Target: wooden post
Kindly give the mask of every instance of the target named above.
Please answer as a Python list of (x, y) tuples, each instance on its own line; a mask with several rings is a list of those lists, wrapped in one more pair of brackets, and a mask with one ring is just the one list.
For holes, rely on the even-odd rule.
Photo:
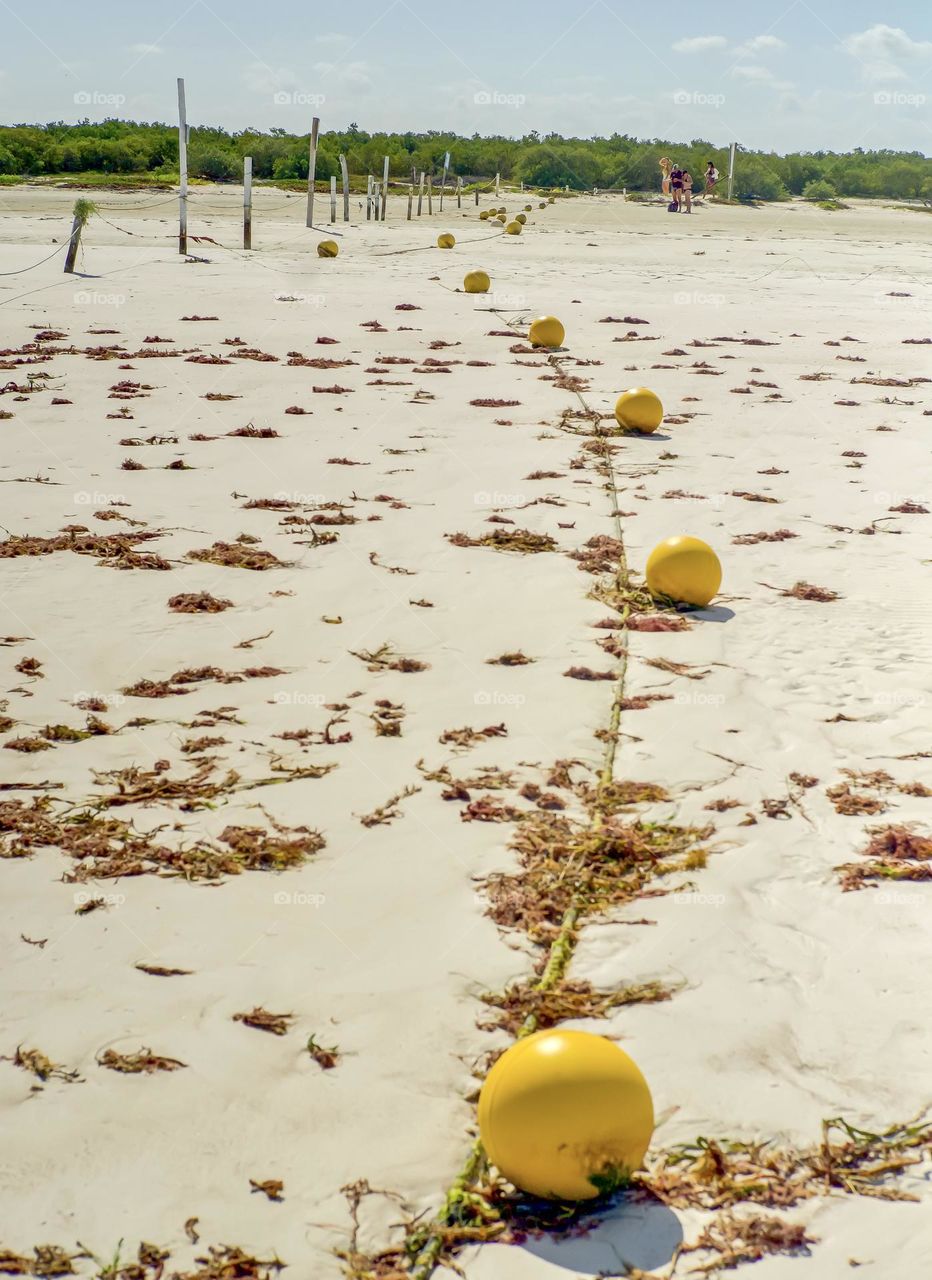
[(372, 189), (373, 179), (371, 173), (367, 177), (366, 208), (366, 219), (367, 221), (371, 220), (371, 211)]
[(390, 158), (385, 155), (383, 170), (382, 197), (381, 220), (384, 221), (386, 217), (388, 188), (389, 182)]
[(251, 250), (252, 246), (251, 234), (252, 230), (252, 157), (248, 156), (244, 158), (244, 188), (243, 199), (244, 203), (243, 244), (244, 249)]
[(412, 218), (412, 210), (414, 189), (413, 184), (409, 187), (407, 207), (407, 219), (409, 222)]
[(348, 222), (350, 217), (349, 194), (349, 183), (347, 163), (345, 155), (341, 154), (339, 158), (341, 168), (343, 200), (343, 221)]
[(478, 185), (475, 190), (475, 204), (477, 208), (479, 204), (479, 190)]
[(188, 190), (187, 151), (188, 131), (186, 117), (184, 78), (177, 78), (179, 121), (179, 254), (187, 254), (187, 208)]
[(335, 224), (336, 218), (336, 176), (331, 174), (330, 185), (330, 222)]
[(82, 225), (81, 221), (78, 217), (74, 217), (72, 229), (64, 267), (64, 273), (73, 273), (76, 258), (79, 245)]
[(443, 200), (446, 181), (450, 162), (450, 154), (448, 150), (445, 154), (444, 164), (442, 172), (439, 209), (442, 213), (443, 208)]
[(380, 210), (380, 184), (377, 180), (373, 179), (372, 201), (373, 215), (373, 220), (378, 221)]
[(729, 151), (729, 167), (727, 193), (728, 200), (731, 201), (733, 194), (734, 174), (737, 143), (732, 142)]
[(461, 203), (462, 197), (462, 176), (457, 176), (456, 191), (457, 205), (458, 209), (462, 207)]
[(319, 118), (313, 116), (309, 153), (309, 164), (306, 226), (310, 229), (313, 225), (314, 188), (316, 173), (316, 163), (318, 144)]
[(422, 212), (422, 205), (424, 189), (425, 177), (424, 171), (421, 171), (419, 182), (417, 212), (417, 216), (420, 217)]
[(428, 215), (432, 214), (432, 175), (427, 175), (427, 189), (428, 211)]
[(496, 173), (495, 180), (495, 193), (497, 199), (499, 197), (500, 177), (500, 173)]

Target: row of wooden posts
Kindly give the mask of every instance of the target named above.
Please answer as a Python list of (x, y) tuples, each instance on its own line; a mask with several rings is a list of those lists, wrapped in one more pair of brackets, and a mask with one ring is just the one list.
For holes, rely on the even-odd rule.
[[(184, 80), (178, 77), (179, 134), (179, 253), (187, 254), (187, 212), (188, 194), (187, 149), (189, 133), (186, 117)], [(385, 156), (381, 181), (369, 174), (367, 181), (366, 206), (366, 221), (386, 221), (390, 159)], [(426, 186), (427, 212), (433, 214), (433, 183), (431, 175), (415, 169), (408, 189), (407, 220), (412, 220), (415, 191), (417, 195), (416, 215), (421, 217)], [(311, 130), (307, 195), (306, 227), (311, 228), (314, 224), (315, 180), (320, 118), (314, 117)], [(244, 158), (243, 191), (243, 249), (252, 249), (252, 156)], [(348, 169), (345, 155), (340, 155), (342, 186), (343, 221), (350, 221), (350, 194)], [(330, 179), (330, 223), (337, 222), (337, 180), (334, 174)], [(451, 155), (446, 152), (439, 193), (439, 207), (442, 212)], [(462, 178), (457, 175), (454, 190), (458, 208), (462, 207)], [(499, 196), (500, 174), (495, 175), (495, 195)], [(476, 189), (474, 203), (479, 204), (479, 193)]]

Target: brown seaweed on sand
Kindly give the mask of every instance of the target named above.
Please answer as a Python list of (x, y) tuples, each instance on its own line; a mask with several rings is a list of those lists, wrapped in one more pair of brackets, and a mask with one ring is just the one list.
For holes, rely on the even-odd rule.
[(232, 567), (261, 571), (277, 567), (287, 567), (288, 562), (282, 561), (272, 553), (240, 543), (232, 544), (216, 541), (210, 548), (197, 549), (187, 553), (188, 558), (221, 566)]
[(260, 1006), (256, 1006), (251, 1011), (237, 1013), (232, 1016), (232, 1021), (241, 1022), (246, 1026), (279, 1036), (284, 1036), (289, 1029), (290, 1024), (294, 1019), (294, 1015), (290, 1013), (274, 1014)]
[(556, 542), (550, 535), (535, 533), (525, 529), (496, 529), (475, 539), (462, 532), (445, 535), (452, 545), (462, 547), (487, 546), (497, 550), (529, 554), (556, 550), (557, 546)]
[(110, 1048), (98, 1056), (97, 1061), (99, 1065), (124, 1074), (151, 1074), (158, 1071), (173, 1071), (184, 1068), (188, 1065), (176, 1059), (156, 1054), (149, 1048), (142, 1048), (134, 1053), (122, 1054)]
[(846, 891), (874, 888), (889, 881), (932, 881), (932, 839), (904, 825), (869, 828), (870, 841), (862, 853), (866, 861), (841, 864), (834, 869), (839, 872), (842, 889)]

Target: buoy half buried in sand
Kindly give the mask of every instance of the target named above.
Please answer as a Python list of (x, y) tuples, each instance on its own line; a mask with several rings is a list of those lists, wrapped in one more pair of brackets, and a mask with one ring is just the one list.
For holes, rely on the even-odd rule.
[(522, 225), (519, 221), (515, 220), (508, 223), (505, 228), (506, 234), (513, 235), (520, 235), (522, 230)]
[(642, 386), (624, 391), (617, 399), (614, 412), (616, 420), (623, 428), (644, 433), (651, 433), (659, 427), (663, 419), (663, 406), (658, 396), (652, 391)]
[(317, 252), (319, 257), (326, 258), (332, 258), (337, 256), (340, 248), (335, 240), (323, 240), (317, 244)]
[(464, 291), (467, 293), (485, 293), (489, 291), (491, 282), (489, 276), (485, 271), (479, 270), (474, 270), (467, 273), (464, 279)]
[(493, 1065), (482, 1087), (478, 1108), (481, 1141), (490, 1160), (521, 1191), (547, 1199), (586, 1200), (622, 1185), (640, 1167), (653, 1133), (654, 1117), (650, 1090), (638, 1066), (621, 1048), (604, 1037), (582, 1031), (555, 1029), (529, 1035), (511, 1046)]
[(553, 316), (542, 316), (535, 319), (531, 324), (529, 330), (529, 341), (534, 346), (558, 348), (562, 346), (565, 336), (565, 330), (563, 324)]
[(668, 538), (654, 547), (649, 556), (646, 567), (647, 586), (652, 595), (669, 597), (676, 601), (702, 608), (708, 605), (718, 592), (722, 582), (722, 566), (714, 550), (703, 540), (688, 535), (677, 535)]
[(455, 243), (455, 237), (450, 233), (442, 233), (438, 237), (437, 242), (438, 248), (447, 249), (454, 247)]

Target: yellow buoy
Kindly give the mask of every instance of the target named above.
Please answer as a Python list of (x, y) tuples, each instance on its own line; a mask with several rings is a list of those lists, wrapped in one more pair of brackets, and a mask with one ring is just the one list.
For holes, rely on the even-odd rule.
[(586, 1200), (617, 1186), (640, 1167), (653, 1132), (654, 1118), (650, 1089), (636, 1063), (616, 1044), (601, 1036), (582, 1031), (554, 1029), (530, 1035), (510, 1047), (492, 1067), (483, 1085), (478, 1107), (481, 1141), (492, 1163), (522, 1191), (547, 1199)]
[(479, 215), (480, 220), (487, 220), (490, 215), (490, 210), (482, 210)]
[(548, 203), (550, 204), (554, 204), (555, 202), (555, 197), (552, 196), (548, 198)]
[(525, 212), (529, 212), (532, 211), (532, 205), (528, 204), (524, 206), (524, 208)]
[(513, 235), (520, 235), (522, 230), (522, 225), (519, 221), (515, 220), (506, 224), (505, 230), (506, 234)]
[(489, 291), (491, 282), (489, 276), (485, 271), (479, 270), (474, 270), (467, 273), (464, 279), (464, 290), (468, 293), (485, 293)]
[(677, 535), (666, 539), (651, 550), (646, 567), (646, 578), (649, 591), (656, 596), (667, 596), (677, 601), (704, 608), (718, 592), (722, 579), (722, 566), (714, 550), (702, 540), (691, 536)]
[(523, 225), (527, 223), (527, 218), (526, 213), (520, 213), (516, 215), (515, 221)]
[(501, 224), (505, 224), (507, 221), (507, 214), (503, 212), (497, 215), (497, 219)]
[(565, 330), (563, 324), (553, 316), (540, 316), (531, 323), (529, 331), (529, 340), (532, 345), (557, 348), (562, 346), (565, 336)]
[(656, 430), (663, 420), (663, 406), (658, 396), (652, 390), (642, 387), (628, 389), (618, 397), (614, 411), (616, 419), (623, 428), (649, 434)]
[(318, 243), (317, 250), (318, 256), (325, 258), (337, 257), (339, 251), (339, 247), (336, 241), (332, 240), (324, 240)]
[(450, 233), (442, 233), (438, 237), (437, 242), (438, 248), (447, 249), (454, 247), (455, 243), (455, 237)]
[(507, 211), (505, 206), (502, 206), (498, 208), (497, 213), (500, 214), (506, 214)]
[(542, 201), (541, 201), (538, 206), (541, 210), (542, 209), (546, 208), (546, 202)]

